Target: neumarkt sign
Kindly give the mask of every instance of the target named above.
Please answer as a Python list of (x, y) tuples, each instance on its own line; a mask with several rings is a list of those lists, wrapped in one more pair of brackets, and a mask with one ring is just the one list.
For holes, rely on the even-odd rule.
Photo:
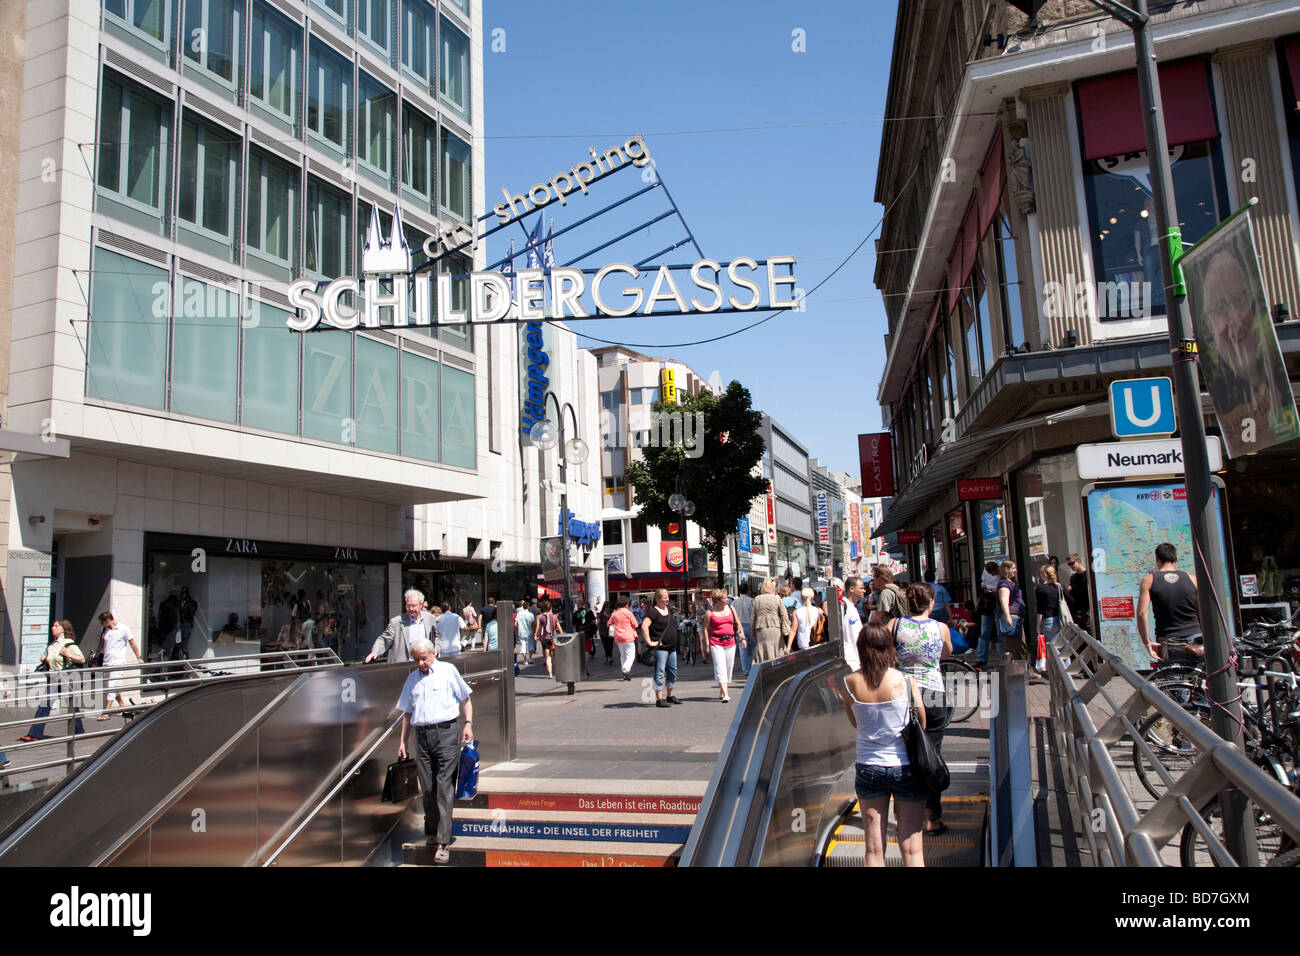
[[(1184, 466), (1181, 439), (1167, 439), (1079, 445), (1076, 452), (1079, 477), (1084, 480), (1124, 480), (1157, 476), (1184, 474)], [(1223, 469), (1222, 449), (1217, 436), (1206, 436), (1210, 472), (1217, 472)]]

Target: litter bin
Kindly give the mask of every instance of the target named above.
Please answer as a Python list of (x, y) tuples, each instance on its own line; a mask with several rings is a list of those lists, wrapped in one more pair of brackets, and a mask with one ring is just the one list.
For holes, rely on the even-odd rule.
[(584, 651), (582, 641), (577, 633), (558, 633), (554, 642), (554, 650), (553, 669), (556, 681), (568, 685), (569, 693), (573, 693), (575, 683), (582, 679), (582, 658)]

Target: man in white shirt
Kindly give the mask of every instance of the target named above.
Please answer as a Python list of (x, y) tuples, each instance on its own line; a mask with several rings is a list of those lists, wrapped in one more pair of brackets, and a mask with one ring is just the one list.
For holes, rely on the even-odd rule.
[[(98, 616), (103, 629), (100, 639), (99, 647), (103, 656), (102, 667), (119, 667), (133, 662), (143, 663), (137, 641), (128, 627), (117, 622), (111, 611), (105, 611)], [(115, 689), (137, 683), (139, 679), (124, 675), (122, 671), (110, 671), (106, 682), (109, 690), (104, 712), (97, 719), (102, 721), (111, 718), (107, 711), (113, 708), (115, 698), (119, 707), (127, 707), (128, 699), (120, 690), (114, 694)]]
[[(857, 645), (857, 638), (862, 626), (862, 622), (857, 606), (862, 599), (866, 590), (860, 578), (856, 576), (850, 576), (845, 581), (840, 603), (841, 611), (841, 635), (843, 647), (843, 655), (851, 670), (856, 671), (861, 668)], [(838, 586), (838, 580), (831, 580), (831, 587)]]
[(441, 613), (436, 620), (435, 629), (438, 642), (438, 653), (441, 658), (448, 658), (460, 654), (460, 634), (465, 625), (464, 621), (459, 615), (452, 611), (449, 603), (445, 602), (441, 604)]
[[(403, 714), (397, 755), (399, 760), (407, 759), (409, 731), (414, 727), (416, 732), (414, 751), (424, 807), (426, 843), (435, 847), (435, 864), (449, 863), (447, 846), (451, 841), (456, 776), (459, 767), (460, 745), (473, 741), (471, 691), (455, 665), (437, 660), (436, 645), (425, 637), (412, 642), (410, 649), (417, 668), (407, 677), (396, 706)], [(457, 732), (458, 716), (464, 717), (463, 727)]]
[(405, 613), (390, 619), (386, 628), (376, 640), (369, 655), (365, 659), (366, 664), (383, 655), (388, 663), (398, 663), (411, 660), (410, 648), (414, 641), (422, 638), (433, 639), (435, 619), (432, 614), (422, 609), (425, 599), (423, 593), (412, 588), (404, 593)]

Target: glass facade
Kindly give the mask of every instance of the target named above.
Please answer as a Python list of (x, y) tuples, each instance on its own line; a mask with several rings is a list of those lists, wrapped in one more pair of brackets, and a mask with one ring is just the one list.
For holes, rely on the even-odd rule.
[(463, 116), (467, 116), (469, 112), (470, 61), (468, 36), (454, 26), (446, 17), (441, 17), (440, 25), (439, 90), (442, 100)]
[(168, 299), (168, 271), (102, 248), (96, 248), (92, 260), (92, 294), (89, 323), (87, 394), (108, 401), (161, 409), (164, 403)]
[(470, 165), (471, 158), (469, 145), (444, 128), (442, 132), (442, 172), (440, 198), (440, 209), (458, 219), (466, 220), (470, 218), (472, 206)]
[(178, 413), (233, 423), (237, 421), (236, 401), (239, 348), (239, 297), (237, 293), (187, 277), (178, 277), (174, 287), (175, 296), (172, 341), (171, 386), (171, 409)]

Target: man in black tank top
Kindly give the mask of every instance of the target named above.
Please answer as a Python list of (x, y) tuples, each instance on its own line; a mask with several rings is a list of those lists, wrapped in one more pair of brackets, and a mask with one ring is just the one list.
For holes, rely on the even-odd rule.
[[(1197, 583), (1195, 578), (1177, 568), (1177, 553), (1173, 544), (1165, 542), (1155, 548), (1157, 569), (1142, 579), (1137, 612), (1137, 625), (1140, 638), (1152, 657), (1173, 661), (1197, 663), (1203, 654), (1197, 599)], [(1157, 642), (1149, 641), (1147, 611), (1154, 613)]]

